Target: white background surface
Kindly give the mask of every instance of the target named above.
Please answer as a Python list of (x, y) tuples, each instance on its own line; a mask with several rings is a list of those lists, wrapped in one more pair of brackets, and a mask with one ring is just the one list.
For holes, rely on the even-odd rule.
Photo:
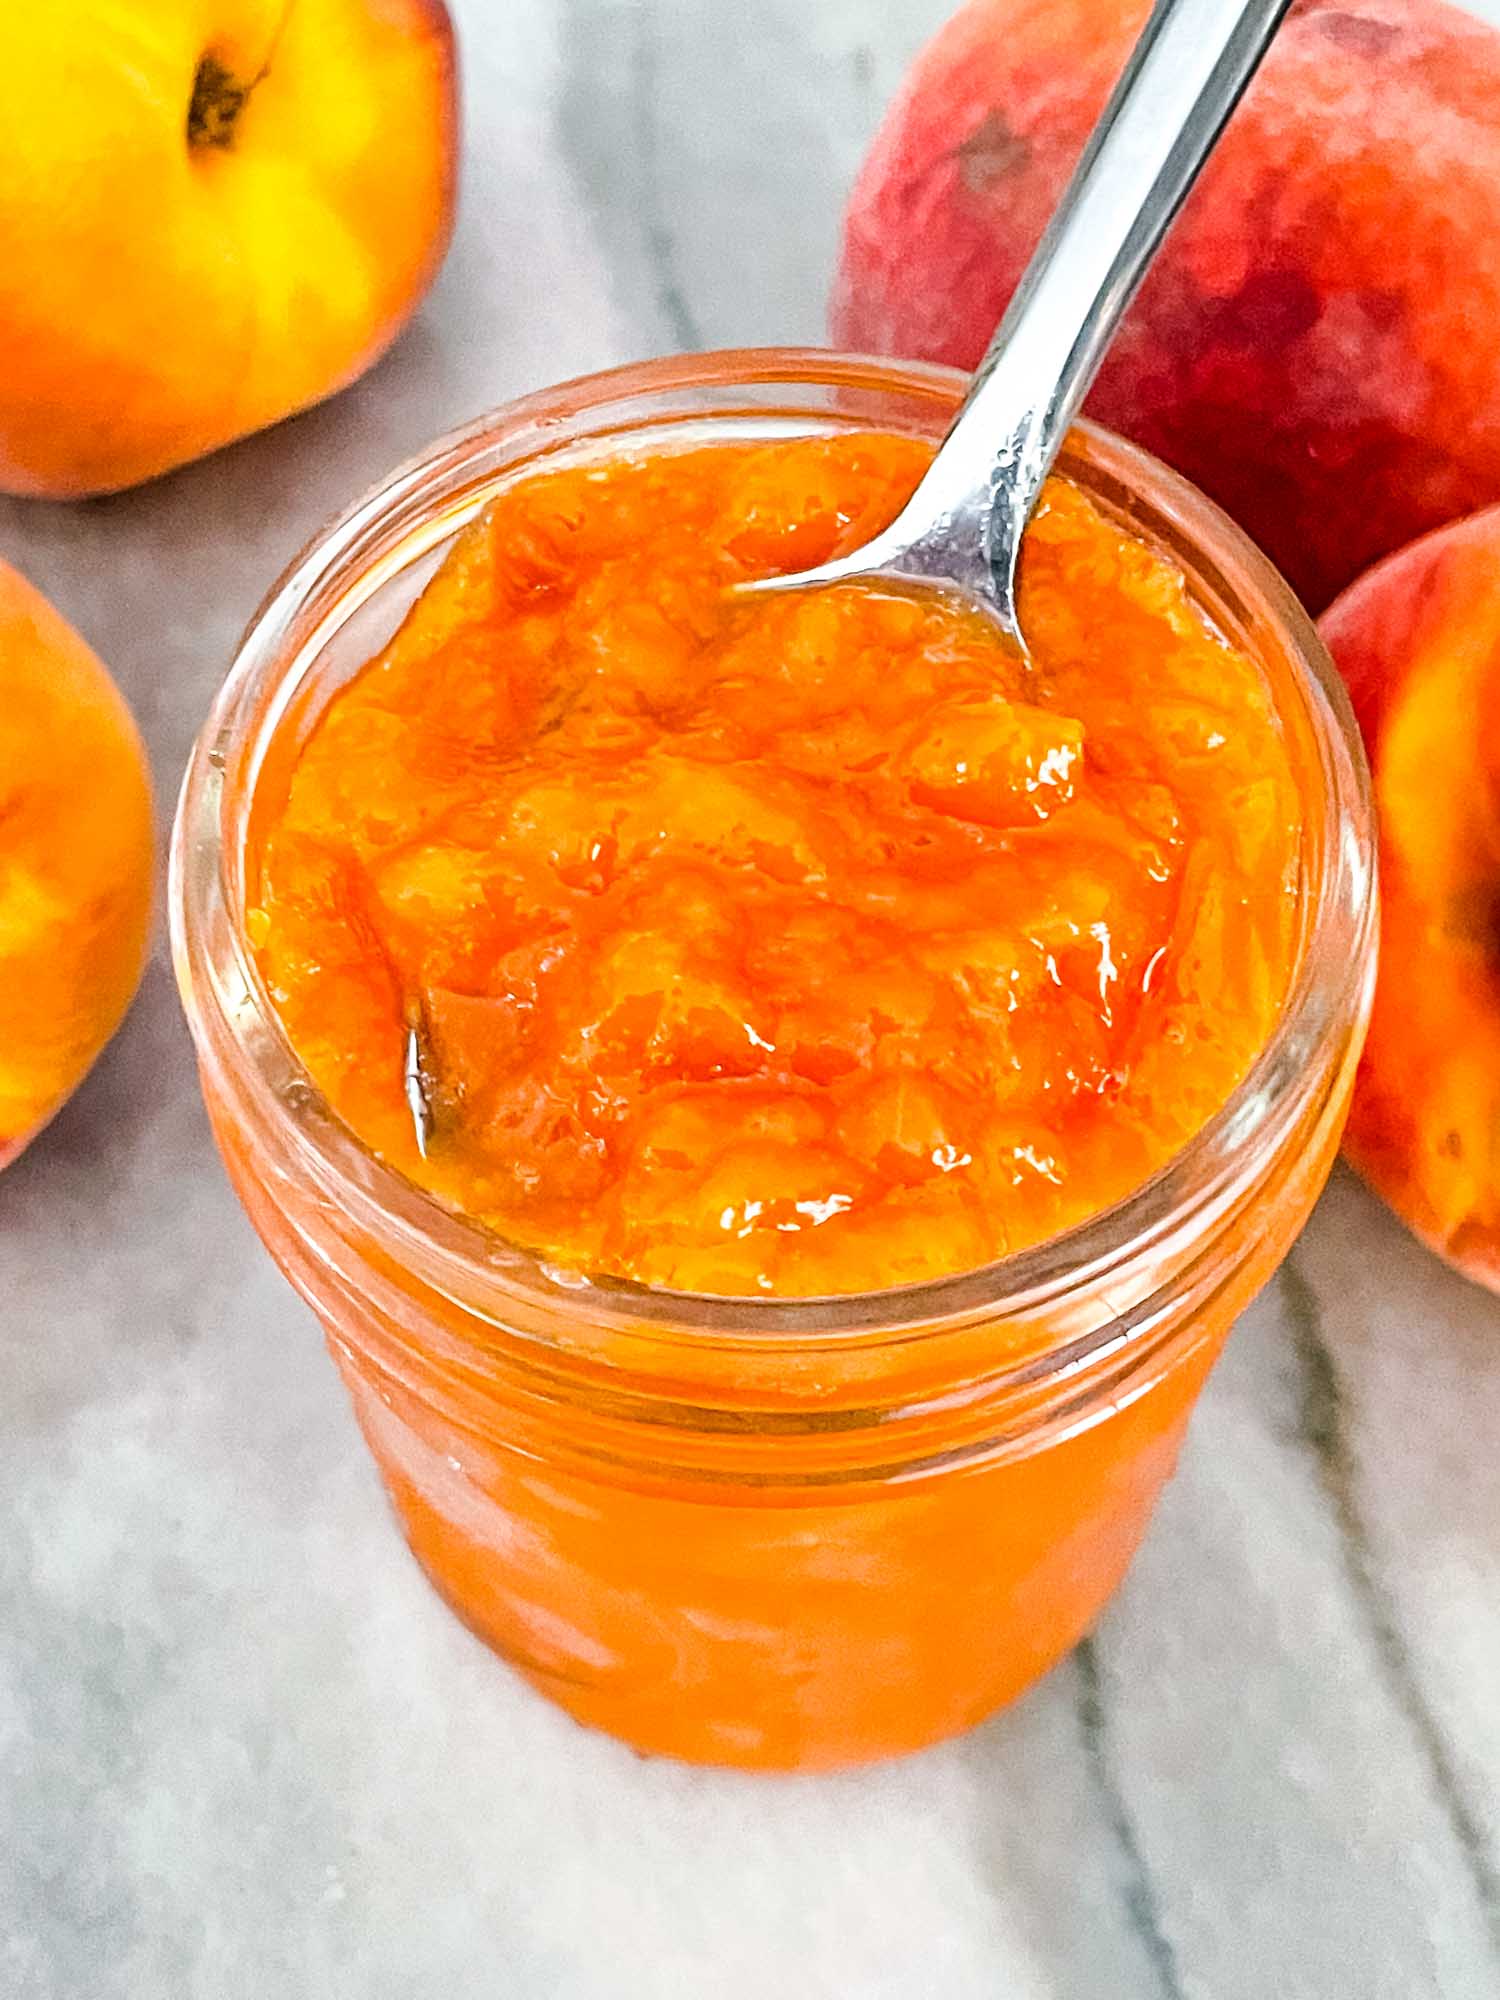
[[(417, 1996), (766, 2000), (1147, 1996), (1147, 2000), (1478, 2000), (1500, 1989), (1500, 1306), (1429, 1261), (1350, 1181), (1337, 1179), (1291, 1263), (1237, 1330), (1142, 1558), (1091, 1644), (1010, 1712), (963, 1740), (897, 1766), (832, 1780), (763, 1781), (647, 1763), (569, 1723), (518, 1684), (446, 1614), (403, 1553), (312, 1323), (263, 1256), (224, 1185), (199, 1110), (187, 1046), (160, 946), (130, 1023), (81, 1095), (0, 1186), (0, 1989), (6, 2000), (417, 2000)], [(945, 0), (468, 0), (460, 9), (469, 103), (465, 203), (452, 259), (417, 325), (366, 383), (324, 409), (128, 497), (73, 507), (0, 503), (0, 545), (72, 616), (120, 676), (151, 740), (163, 821), (191, 738), (245, 619), (280, 566), (323, 517), (448, 423), (549, 379), (681, 345), (819, 337), (840, 201), (885, 97)]]

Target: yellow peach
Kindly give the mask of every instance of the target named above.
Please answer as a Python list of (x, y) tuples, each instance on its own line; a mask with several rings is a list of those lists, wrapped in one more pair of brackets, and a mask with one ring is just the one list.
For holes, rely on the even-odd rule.
[(126, 705), (101, 662), (47, 601), (13, 569), (0, 562), (0, 1168), (9, 1163), (74, 1090), (121, 1020), (139, 979), (145, 955), (152, 872), (151, 800), (144, 749)]
[(62, 498), (117, 490), (178, 465), (318, 401), (360, 374), (388, 346), (428, 287), (448, 242), (454, 201), (457, 110), (453, 35), (443, 0), (50, 0), (0, 9), (0, 490)]

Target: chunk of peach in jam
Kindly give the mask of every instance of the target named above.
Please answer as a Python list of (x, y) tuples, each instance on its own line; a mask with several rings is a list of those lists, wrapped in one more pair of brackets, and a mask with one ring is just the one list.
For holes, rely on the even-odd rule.
[[(690, 1291), (820, 1294), (858, 1291), (968, 1268), (1057, 1232), (1121, 1198), (1179, 1149), (1226, 1098), (1268, 1037), (1294, 956), (1299, 816), (1287, 755), (1259, 669), (1207, 626), (1174, 567), (1060, 479), (1050, 483), (1024, 553), (1021, 608), (1034, 659), (1025, 677), (982, 617), (947, 598), (860, 584), (764, 601), (733, 596), (733, 583), (818, 562), (863, 540), (896, 514), (930, 449), (898, 435), (864, 434), (711, 447), (542, 470), (518, 481), (459, 542), (393, 641), (329, 703), (263, 827), (252, 930), (267, 984), (294, 1044), (335, 1109), (381, 1154), (451, 1205), (560, 1262)], [(423, 1148), (407, 1107), (403, 1062), (415, 1024), (430, 1115)]]

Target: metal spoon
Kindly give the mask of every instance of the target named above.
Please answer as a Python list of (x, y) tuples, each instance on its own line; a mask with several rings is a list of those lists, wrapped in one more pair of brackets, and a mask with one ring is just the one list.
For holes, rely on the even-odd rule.
[(748, 592), (773, 592), (870, 577), (957, 587), (987, 608), (1025, 658), (1016, 599), (1016, 571), (1022, 536), (1066, 432), (1103, 358), (1106, 347), (1161, 241), (1264, 54), (1292, 0), (1158, 0), (936, 457), (897, 520), (864, 546), (817, 568), (742, 585)]

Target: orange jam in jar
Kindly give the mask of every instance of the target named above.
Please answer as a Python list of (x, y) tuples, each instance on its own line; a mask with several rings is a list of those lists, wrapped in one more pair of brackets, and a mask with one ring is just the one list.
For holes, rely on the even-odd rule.
[[(718, 446), (537, 473), (502, 495), (457, 544), (392, 642), (338, 694), (301, 750), (281, 809), (268, 808), (250, 923), (267, 987), (294, 1045), (326, 1098), (375, 1151), (458, 1208), (564, 1264), (691, 1292), (849, 1294), (965, 1271), (1037, 1242), (1117, 1201), (1173, 1155), (1225, 1100), (1267, 1039), (1290, 978), (1298, 912), (1299, 795), (1263, 673), (1209, 629), (1176, 568), (1061, 480), (1050, 485), (1028, 540), (1021, 599), (1030, 668), (982, 614), (950, 597), (853, 584), (771, 598), (735, 597), (733, 584), (822, 561), (866, 539), (899, 510), (931, 453), (921, 440), (877, 433)], [(409, 1052), (426, 1106), (414, 1127)]]
[[(441, 1590), (486, 1638), (571, 1711), (648, 1749), (746, 1765), (821, 1766), (904, 1750), (965, 1725), (1021, 1689), (1084, 1631), (1133, 1551), (1222, 1334), (1301, 1224), (1336, 1146), (1367, 1001), (1370, 887), (1359, 756), (1306, 624), (1230, 528), (1157, 468), (1103, 439), (1074, 446), (1028, 533), (1020, 593), (1029, 664), (957, 598), (861, 583), (758, 599), (731, 586), (826, 560), (890, 521), (924, 469), (952, 382), (893, 370), (809, 361), (826, 422), (689, 421), (590, 426), (590, 395), (569, 415), (579, 448), (543, 457), (521, 419), (448, 449), (442, 492), (352, 518), (319, 586), (302, 566), (253, 634), (190, 775), (177, 837), (176, 941), (211, 1113), (236, 1185), (276, 1257), (319, 1312), (414, 1549)], [(437, 547), (445, 559), (371, 658), (354, 653), (371, 598)], [(875, 397), (870, 420), (848, 415), (850, 381)], [(437, 500), (456, 494), (469, 520), (456, 536)]]

